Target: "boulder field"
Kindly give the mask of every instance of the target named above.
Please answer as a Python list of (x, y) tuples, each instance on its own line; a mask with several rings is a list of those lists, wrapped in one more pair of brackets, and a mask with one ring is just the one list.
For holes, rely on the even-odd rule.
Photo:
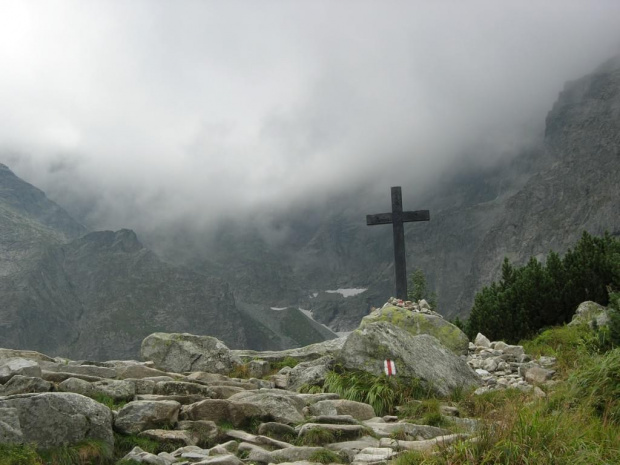
[[(142, 342), (142, 361), (75, 361), (22, 350), (0, 349), (0, 443), (31, 443), (42, 449), (75, 444), (92, 438), (114, 446), (115, 434), (136, 435), (173, 446), (170, 451), (155, 455), (136, 447), (124, 458), (144, 464), (217, 464), (313, 462), (325, 460), (325, 454), (337, 454), (341, 461), (356, 463), (386, 462), (405, 450), (427, 450), (459, 440), (470, 440), (476, 436), (475, 420), (456, 418), (458, 411), (446, 404), (441, 409), (451, 424), (459, 425), (458, 432), (377, 414), (370, 405), (340, 398), (337, 394), (319, 392), (327, 374), (338, 364), (340, 370), (362, 370), (380, 376), (386, 358), (395, 362), (398, 377), (404, 384), (415, 379), (444, 398), (457, 389), (483, 391), (510, 388), (529, 390), (552, 379), (551, 360), (532, 361), (520, 347), (490, 341), (480, 334), (461, 355), (462, 348), (454, 343), (459, 328), (414, 321), (408, 313), (438, 317), (394, 300), (365, 319), (358, 329), (344, 338), (278, 352), (231, 351), (223, 342), (205, 335), (154, 333)], [(449, 334), (450, 345), (444, 345), (439, 337), (420, 332), (427, 327), (440, 328), (438, 336)], [(464, 433), (463, 424), (470, 426)]]

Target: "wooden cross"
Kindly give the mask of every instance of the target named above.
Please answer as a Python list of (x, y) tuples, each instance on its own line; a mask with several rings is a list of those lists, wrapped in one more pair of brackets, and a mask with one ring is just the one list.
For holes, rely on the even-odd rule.
[(411, 211), (403, 212), (401, 186), (391, 187), (392, 212), (372, 215), (367, 215), (367, 225), (392, 224), (393, 228), (394, 251), (395, 263), (396, 297), (403, 300), (407, 300), (407, 281), (404, 230), (403, 222), (430, 221), (430, 215), (429, 210)]

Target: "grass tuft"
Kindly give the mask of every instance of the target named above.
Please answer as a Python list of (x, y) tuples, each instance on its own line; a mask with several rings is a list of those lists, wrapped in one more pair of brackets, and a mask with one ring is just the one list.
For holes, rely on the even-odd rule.
[(337, 393), (341, 398), (366, 403), (372, 406), (378, 416), (394, 413), (396, 407), (413, 398), (425, 396), (429, 393), (422, 388), (421, 382), (417, 381), (406, 384), (395, 377), (388, 377), (384, 375), (378, 376), (363, 371), (346, 371), (337, 366), (336, 369), (327, 374), (322, 391)]
[(318, 451), (317, 451), (312, 454), (309, 459), (310, 462), (326, 464), (333, 463), (343, 463), (342, 457), (334, 452), (327, 449), (323, 449)]

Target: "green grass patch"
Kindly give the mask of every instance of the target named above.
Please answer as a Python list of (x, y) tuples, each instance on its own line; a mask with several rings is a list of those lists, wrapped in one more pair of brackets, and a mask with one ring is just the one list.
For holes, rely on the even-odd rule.
[(122, 458), (136, 446), (145, 451), (156, 455), (161, 452), (171, 452), (177, 449), (179, 447), (168, 443), (159, 442), (149, 438), (141, 437), (137, 435), (122, 435), (115, 432), (115, 443), (114, 456), (118, 459)]
[(0, 444), (0, 465), (38, 465), (43, 463), (33, 446), (20, 444)]
[(304, 435), (300, 437), (298, 441), (298, 445), (305, 446), (318, 446), (330, 443), (336, 442), (336, 434), (332, 431), (325, 428), (319, 427), (318, 427), (307, 430)]
[(229, 378), (237, 378), (246, 379), (250, 378), (250, 374), (249, 365), (247, 364), (244, 364), (240, 365), (235, 365), (228, 375)]
[(343, 463), (342, 457), (334, 452), (327, 449), (323, 449), (313, 453), (309, 458), (310, 462), (326, 464), (333, 463)]
[(107, 395), (101, 393), (92, 395), (92, 399), (106, 406), (112, 410), (118, 410), (125, 406), (129, 402), (122, 400), (117, 400)]
[(299, 364), (299, 360), (289, 356), (288, 356), (283, 359), (279, 361), (271, 362), (271, 366), (273, 371), (277, 372), (282, 369), (282, 368), (287, 367), (293, 368)]
[(339, 367), (337, 367), (326, 376), (323, 388), (324, 392), (337, 393), (341, 398), (366, 403), (372, 406), (378, 416), (394, 413), (396, 407), (405, 403), (411, 399), (428, 396), (428, 392), (419, 381), (405, 383), (396, 377), (378, 376), (363, 371), (346, 371)]
[(569, 371), (578, 368), (580, 362), (588, 363), (588, 355), (598, 352), (598, 339), (593, 331), (589, 328), (587, 324), (582, 325), (564, 326), (547, 329), (530, 341), (523, 341), (522, 344), (526, 353), (536, 357), (543, 356), (552, 356), (557, 358), (557, 363), (556, 368), (561, 376), (565, 376)]

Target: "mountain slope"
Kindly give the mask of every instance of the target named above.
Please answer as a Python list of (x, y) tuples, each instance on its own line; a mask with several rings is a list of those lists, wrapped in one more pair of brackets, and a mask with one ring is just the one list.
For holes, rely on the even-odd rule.
[[(57, 355), (101, 359), (138, 357), (140, 341), (150, 333), (158, 331), (188, 332), (216, 336), (234, 348), (277, 350), (324, 340), (335, 336), (304, 316), (288, 315), (281, 325), (273, 325), (237, 308), (228, 284), (218, 277), (209, 277), (183, 267), (169, 265), (140, 243), (134, 232), (129, 230), (92, 232), (84, 235), (86, 229), (77, 223), (60, 207), (47, 199), (44, 193), (15, 176), (5, 165), (0, 166), (0, 290), (0, 347), (29, 348)], [(289, 334), (282, 334), (292, 326), (296, 329)]]
[(615, 235), (620, 235), (620, 88), (620, 56), (604, 64), (593, 73), (578, 80), (567, 83), (546, 120), (545, 149), (553, 161), (549, 167), (533, 175), (521, 191), (509, 199), (501, 219), (493, 226), (484, 239), (474, 260), (470, 277), (462, 296), (461, 310), (465, 311), (476, 290), (498, 277), (504, 255), (519, 264), (523, 264), (532, 256), (544, 257), (551, 249), (562, 253), (576, 243), (584, 230), (599, 236), (606, 230)]

